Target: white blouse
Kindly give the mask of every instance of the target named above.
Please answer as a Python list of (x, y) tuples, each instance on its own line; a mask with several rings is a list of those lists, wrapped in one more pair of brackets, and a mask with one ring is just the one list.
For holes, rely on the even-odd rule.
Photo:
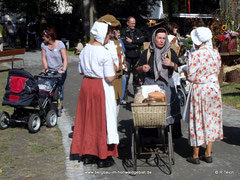
[(79, 57), (80, 58), (79, 65), (79, 72), (84, 74), (86, 76), (90, 77), (99, 78), (110, 77), (115, 75), (113, 63), (113, 61), (109, 52), (105, 47), (101, 46), (96, 46), (89, 44), (87, 44), (83, 49), (80, 54)]

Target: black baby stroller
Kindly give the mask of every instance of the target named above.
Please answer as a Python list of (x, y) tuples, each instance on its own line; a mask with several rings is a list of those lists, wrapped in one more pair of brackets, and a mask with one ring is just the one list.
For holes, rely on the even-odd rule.
[(14, 107), (14, 111), (12, 115), (4, 111), (0, 113), (0, 129), (6, 129), (10, 125), (16, 123), (23, 123), (28, 125), (28, 128), (31, 133), (35, 133), (39, 131), (42, 124), (45, 122), (48, 127), (52, 127), (56, 126), (58, 117), (57, 115), (56, 108), (54, 108), (54, 102), (55, 100), (58, 104), (59, 90), (58, 86), (61, 78), (60, 74), (52, 72), (48, 72), (47, 74), (42, 73), (39, 75), (33, 77), (30, 73), (22, 69), (13, 69), (9, 71), (7, 83), (5, 90), (5, 96), (4, 94), (2, 105), (6, 105)]

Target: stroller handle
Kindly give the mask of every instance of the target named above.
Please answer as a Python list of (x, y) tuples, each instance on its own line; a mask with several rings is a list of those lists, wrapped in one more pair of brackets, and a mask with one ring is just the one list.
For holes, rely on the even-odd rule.
[(53, 78), (60, 78), (58, 79), (62, 78), (62, 75), (64, 75), (57, 72), (59, 71), (49, 71), (45, 73), (43, 72), (42, 71), (39, 75), (35, 75), (35, 77), (46, 78), (50, 79)]

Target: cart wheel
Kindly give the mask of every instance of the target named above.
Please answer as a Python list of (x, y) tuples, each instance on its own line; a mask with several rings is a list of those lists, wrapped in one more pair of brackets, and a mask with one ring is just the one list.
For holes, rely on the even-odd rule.
[(172, 128), (170, 124), (169, 129), (169, 151), (170, 149), (172, 159), (171, 160), (173, 166), (175, 163), (174, 154), (174, 150), (172, 138)]
[(170, 175), (172, 172), (172, 166), (174, 163), (173, 154), (174, 152), (173, 151), (172, 136), (171, 125), (169, 126), (168, 137), (168, 159), (169, 165)]
[(39, 131), (40, 130), (41, 122), (40, 116), (37, 114), (32, 114), (29, 119), (28, 124), (28, 128), (31, 133), (35, 133)]
[(181, 88), (177, 88), (177, 95), (179, 99), (180, 103), (180, 106), (184, 106), (186, 102), (186, 96), (184, 92)]
[(46, 123), (47, 127), (51, 127), (49, 128), (56, 126), (57, 124), (57, 122), (58, 118), (56, 113), (53, 109), (51, 110), (47, 113), (46, 119)]
[(133, 130), (132, 135), (131, 151), (132, 155), (133, 166), (133, 170), (136, 171), (137, 169), (137, 149), (136, 138), (136, 134), (135, 130)]
[(0, 129), (2, 130), (8, 128), (9, 124), (10, 117), (8, 113), (4, 111), (2, 112), (0, 112)]

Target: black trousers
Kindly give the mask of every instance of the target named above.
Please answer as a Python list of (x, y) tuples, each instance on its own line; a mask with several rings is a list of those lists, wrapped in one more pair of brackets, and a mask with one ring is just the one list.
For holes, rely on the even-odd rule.
[(136, 93), (137, 86), (139, 86), (139, 81), (138, 74), (136, 70), (136, 64), (139, 59), (139, 57), (134, 58), (126, 57), (126, 63), (128, 70), (126, 74), (126, 82), (125, 97), (127, 97), (128, 87), (130, 76), (131, 72), (133, 75), (133, 80), (132, 84), (133, 84), (134, 93)]

